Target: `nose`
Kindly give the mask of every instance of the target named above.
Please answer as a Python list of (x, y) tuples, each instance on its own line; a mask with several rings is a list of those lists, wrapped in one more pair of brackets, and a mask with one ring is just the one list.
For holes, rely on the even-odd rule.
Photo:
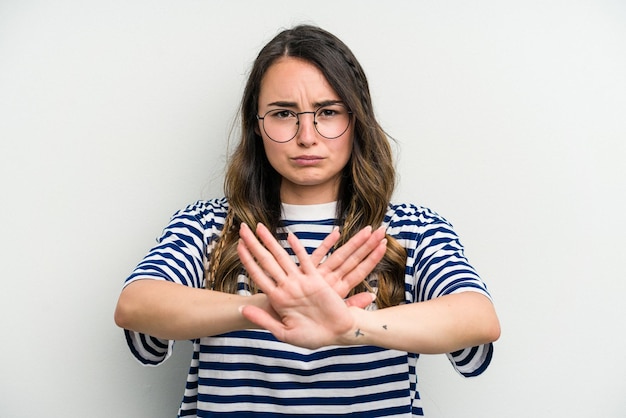
[(296, 140), (298, 144), (305, 147), (309, 147), (315, 144), (318, 140), (317, 136), (317, 132), (314, 125), (314, 116), (313, 112), (308, 112), (299, 114), (298, 118), (299, 127)]

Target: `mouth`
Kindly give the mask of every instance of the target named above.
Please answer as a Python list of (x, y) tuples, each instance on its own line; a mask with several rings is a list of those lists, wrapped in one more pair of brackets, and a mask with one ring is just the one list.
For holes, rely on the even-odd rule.
[(293, 157), (292, 160), (296, 165), (304, 166), (308, 166), (315, 165), (322, 161), (324, 158), (320, 156), (314, 155), (301, 155), (299, 156)]

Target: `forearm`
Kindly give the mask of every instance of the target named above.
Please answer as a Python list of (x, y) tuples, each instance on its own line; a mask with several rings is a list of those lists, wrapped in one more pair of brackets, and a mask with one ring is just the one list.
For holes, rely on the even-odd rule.
[(356, 319), (355, 328), (345, 336), (344, 344), (367, 344), (410, 352), (426, 354), (449, 353), (463, 348), (475, 346), (494, 341), (500, 336), (499, 324), (492, 302), (484, 295), (474, 292), (465, 292), (457, 294), (449, 295), (424, 302), (409, 304), (371, 311), (352, 309)]
[(115, 312), (115, 323), (123, 328), (147, 334), (159, 338), (174, 340), (181, 340), (216, 335), (231, 331), (257, 327), (241, 315), (239, 308), (243, 304), (263, 306), (264, 295), (248, 297), (189, 287), (166, 281), (144, 279), (131, 283), (121, 293)]

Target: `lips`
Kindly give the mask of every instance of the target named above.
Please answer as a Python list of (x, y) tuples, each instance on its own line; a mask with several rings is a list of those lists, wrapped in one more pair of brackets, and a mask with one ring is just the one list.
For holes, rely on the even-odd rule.
[(316, 165), (317, 164), (323, 160), (323, 157), (315, 155), (302, 155), (291, 158), (293, 162), (294, 161), (297, 165), (306, 166)]

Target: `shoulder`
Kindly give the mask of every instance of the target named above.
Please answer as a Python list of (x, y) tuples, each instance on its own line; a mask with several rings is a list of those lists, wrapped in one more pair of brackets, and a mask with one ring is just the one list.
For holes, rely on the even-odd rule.
[(216, 199), (204, 200), (199, 200), (176, 212), (173, 216), (173, 218), (182, 217), (192, 217), (201, 222), (214, 221), (218, 219), (225, 219), (228, 209), (228, 202), (226, 198), (214, 198)]
[(430, 225), (441, 224), (452, 226), (448, 221), (436, 212), (426, 207), (417, 205), (410, 203), (399, 203), (401, 204), (390, 203), (385, 218), (385, 223), (392, 227), (405, 226), (426, 227)]
[(429, 245), (434, 241), (442, 239), (446, 241), (455, 241), (458, 237), (451, 224), (443, 217), (436, 212), (426, 207), (408, 203), (390, 204), (384, 222), (387, 228), (387, 233), (396, 239), (406, 248), (415, 248), (420, 245)]
[(208, 200), (199, 200), (179, 210), (172, 215), (165, 231), (178, 230), (188, 230), (199, 236), (205, 235), (209, 237), (220, 232), (224, 224), (228, 209), (228, 201), (224, 198), (217, 198)]

